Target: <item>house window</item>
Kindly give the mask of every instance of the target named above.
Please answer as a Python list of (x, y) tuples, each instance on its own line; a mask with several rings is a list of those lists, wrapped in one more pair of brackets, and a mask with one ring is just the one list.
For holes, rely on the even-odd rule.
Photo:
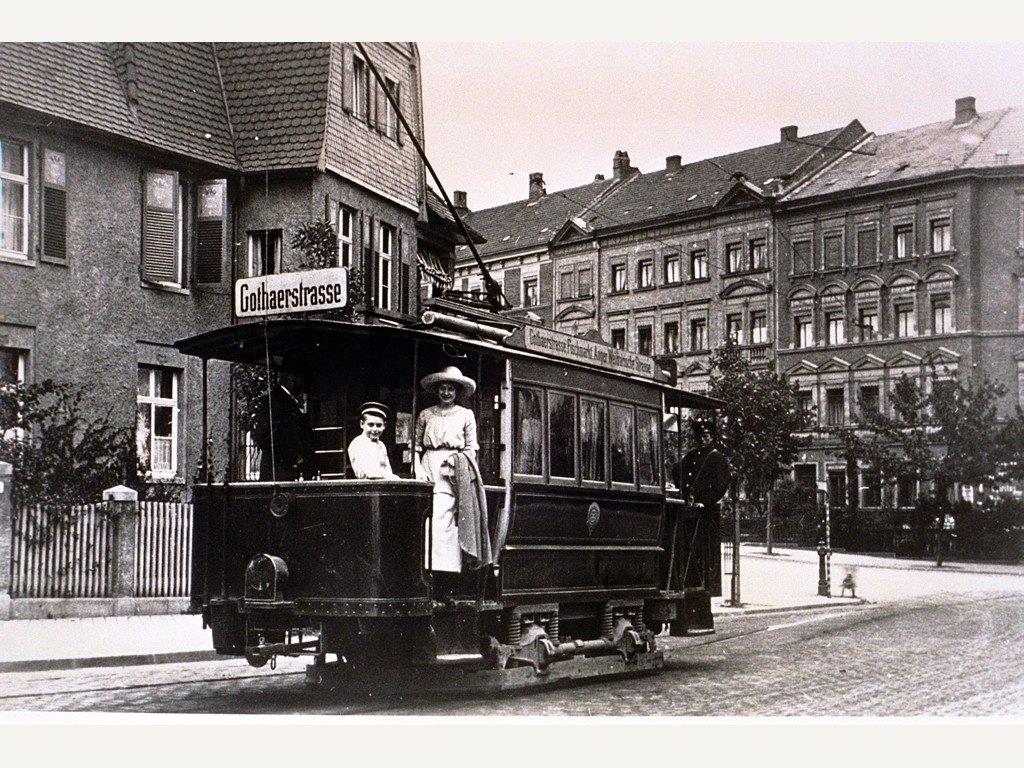
[(843, 388), (830, 388), (826, 390), (826, 423), (831, 426), (840, 425), (845, 424), (845, 396)]
[(857, 230), (857, 260), (858, 264), (869, 264), (877, 262), (878, 258), (878, 244), (877, 231), (874, 227)]
[(698, 351), (707, 349), (707, 319), (703, 318), (694, 318), (690, 320), (690, 347), (691, 351)]
[(5, 139), (0, 139), (0, 252), (21, 257), (28, 257), (28, 205), (29, 173), (28, 148), (26, 144)]
[(613, 348), (622, 350), (626, 348), (626, 331), (622, 328), (611, 329), (611, 344)]
[(794, 464), (794, 481), (796, 485), (806, 488), (815, 489), (817, 480), (817, 464)]
[(353, 80), (352, 103), (353, 112), (360, 117), (367, 117), (369, 100), (368, 95), (368, 71), (365, 62), (357, 56), (353, 56)]
[(847, 503), (847, 481), (846, 472), (844, 468), (828, 468), (827, 473), (828, 501), (831, 507), (845, 507)]
[(590, 267), (579, 269), (578, 276), (578, 295), (581, 297), (590, 297), (593, 295), (592, 290), (592, 271)]
[(867, 508), (876, 508), (881, 506), (881, 479), (880, 475), (877, 471), (861, 470), (860, 475), (860, 506)]
[(742, 313), (734, 313), (726, 315), (725, 332), (726, 339), (730, 339), (737, 344), (744, 344), (742, 321)]
[(248, 277), (254, 277), (279, 273), (281, 269), (282, 229), (252, 231), (248, 233)]
[(638, 288), (648, 288), (653, 287), (653, 260), (647, 259), (638, 262), (637, 281)]
[(898, 224), (893, 227), (893, 253), (894, 259), (902, 259), (909, 258), (913, 253), (913, 224)]
[(767, 258), (767, 244), (765, 239), (760, 238), (749, 241), (749, 254), (750, 268), (754, 270), (766, 269), (768, 267)]
[(879, 409), (879, 385), (861, 385), (859, 388), (859, 407), (862, 415), (874, 413), (878, 413)]
[(673, 354), (679, 352), (679, 323), (674, 321), (664, 323), (663, 347), (666, 354)]
[(814, 344), (812, 319), (808, 316), (794, 317), (794, 334), (796, 347), (801, 348), (812, 347)]
[(811, 239), (806, 239), (793, 242), (792, 246), (793, 258), (793, 274), (799, 274), (810, 273), (812, 270), (813, 245)]
[(164, 367), (140, 365), (138, 371), (137, 416), (137, 447), (140, 460), (150, 476), (155, 479), (171, 479), (177, 476), (180, 371)]
[(937, 334), (949, 333), (954, 330), (953, 325), (953, 319), (950, 296), (947, 294), (932, 296), (931, 301), (932, 333)]
[(916, 335), (916, 323), (914, 315), (914, 304), (906, 303), (904, 304), (896, 304), (894, 307), (894, 323), (896, 336), (901, 338), (912, 337)]
[[(0, 393), (6, 386), (24, 383), (26, 378), (27, 353), (22, 350), (0, 346)], [(23, 435), (22, 430), (10, 427), (17, 421), (17, 413), (12, 413), (3, 409), (0, 401), (0, 439), (13, 437), (20, 439)], [(7, 429), (12, 429), (12, 433), (8, 434)]]
[(768, 342), (767, 327), (767, 313), (764, 311), (754, 311), (750, 313), (751, 344), (764, 344)]
[(145, 176), (143, 208), (142, 277), (149, 282), (176, 285), (183, 284), (182, 255), (182, 244), (184, 237), (184, 192), (179, 183), (178, 174), (171, 171), (148, 171)]
[(627, 289), (626, 264), (619, 263), (611, 266), (612, 288), (613, 292), (625, 292)]
[(678, 254), (672, 253), (665, 256), (664, 267), (664, 284), (671, 284), (679, 283), (681, 280), (681, 273), (680, 258)]
[(858, 310), (858, 322), (859, 336), (861, 341), (869, 341), (875, 339), (878, 334), (878, 312), (876, 307), (865, 307)]
[(829, 345), (837, 345), (845, 343), (845, 320), (842, 312), (826, 312), (825, 318), (827, 333), (827, 340)]
[(699, 249), (693, 251), (690, 256), (690, 276), (692, 280), (702, 280), (708, 278), (708, 272), (707, 253), (705, 249)]
[(339, 266), (351, 268), (354, 245), (354, 233), (355, 211), (344, 206), (340, 206), (338, 216), (338, 236)]
[(952, 250), (951, 228), (951, 221), (948, 219), (938, 219), (930, 222), (930, 231), (931, 249), (932, 253), (938, 253), (947, 252)]
[[(398, 130), (398, 121), (395, 109), (390, 100), (385, 96), (383, 99), (385, 103), (384, 106), (385, 114), (384, 127), (386, 135), (393, 139), (397, 138)], [(385, 84), (388, 92), (394, 99), (397, 103), (399, 100), (399, 84), (389, 78), (385, 78)]]
[(742, 271), (744, 267), (743, 262), (743, 248), (742, 243), (732, 243), (726, 245), (726, 262), (728, 272), (732, 273)]
[(637, 349), (640, 354), (650, 356), (653, 351), (653, 331), (651, 326), (639, 326), (637, 329)]
[(391, 267), (395, 252), (395, 244), (396, 232), (395, 228), (387, 224), (381, 223), (379, 231), (379, 249), (377, 261), (376, 288), (377, 307), (386, 310), (391, 310)]
[(896, 501), (898, 508), (905, 508), (914, 507), (917, 501), (917, 482), (914, 477), (903, 475), (898, 478), (896, 486), (897, 497)]
[(572, 297), (573, 293), (573, 276), (572, 272), (565, 272), (559, 274), (559, 297), (563, 299)]
[(843, 239), (841, 234), (831, 234), (823, 237), (824, 269), (836, 269), (843, 267), (843, 251), (842, 247)]
[(531, 277), (523, 280), (522, 288), (523, 302), (523, 307), (534, 307), (538, 306), (538, 277)]
[(797, 408), (800, 413), (810, 414), (813, 410), (813, 395), (812, 391), (808, 389), (798, 390), (796, 393)]

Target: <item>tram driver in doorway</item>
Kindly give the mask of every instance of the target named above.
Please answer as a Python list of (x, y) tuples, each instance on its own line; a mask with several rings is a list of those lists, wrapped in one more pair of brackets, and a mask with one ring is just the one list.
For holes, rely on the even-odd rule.
[[(473, 411), (456, 403), (458, 397), (469, 397), (476, 391), (476, 383), (453, 365), (424, 377), (420, 383), (423, 388), (435, 393), (439, 402), (420, 411), (416, 422), (417, 478), (434, 482), (430, 560), (432, 570), (436, 573), (459, 573), (462, 569), (462, 553), (469, 555), (473, 566), (478, 568), (493, 561), (487, 526), (487, 512), (482, 480), (476, 460), (478, 451), (477, 426)], [(441, 585), (443, 579), (434, 581)]]
[(348, 447), (348, 459), (356, 479), (398, 479), (397, 475), (393, 473), (385, 444), (380, 439), (386, 427), (388, 415), (387, 407), (377, 402), (366, 402), (360, 408), (360, 427), (363, 433), (353, 438)]

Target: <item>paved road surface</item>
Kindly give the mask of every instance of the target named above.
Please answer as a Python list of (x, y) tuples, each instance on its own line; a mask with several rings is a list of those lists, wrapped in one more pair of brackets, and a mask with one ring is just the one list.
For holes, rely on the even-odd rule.
[(884, 605), (754, 616), (734, 616), (720, 621), (717, 635), (695, 638), (659, 638), (668, 667), (655, 677), (594, 683), (521, 695), (417, 699), (312, 691), (304, 683), (304, 661), (284, 659), (276, 671), (252, 669), (236, 661), (0, 675), (0, 709), (126, 712), (365, 714), (432, 715), (947, 715), (1024, 714), (1024, 595), (991, 593), (977, 596), (945, 595)]

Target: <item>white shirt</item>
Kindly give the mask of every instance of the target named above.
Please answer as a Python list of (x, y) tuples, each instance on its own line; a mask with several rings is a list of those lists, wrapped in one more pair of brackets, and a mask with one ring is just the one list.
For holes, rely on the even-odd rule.
[(396, 477), (393, 472), (390, 464), (386, 448), (382, 441), (373, 441), (364, 434), (360, 434), (351, 441), (348, 447), (348, 458), (354, 474), (357, 479), (383, 479)]

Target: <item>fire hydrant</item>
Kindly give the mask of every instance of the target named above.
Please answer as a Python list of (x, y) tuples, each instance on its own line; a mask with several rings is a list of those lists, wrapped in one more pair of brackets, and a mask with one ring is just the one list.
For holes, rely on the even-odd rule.
[(831, 553), (829, 549), (824, 542), (819, 542), (817, 551), (819, 558), (819, 569), (818, 596), (831, 597), (831, 590), (828, 558)]

